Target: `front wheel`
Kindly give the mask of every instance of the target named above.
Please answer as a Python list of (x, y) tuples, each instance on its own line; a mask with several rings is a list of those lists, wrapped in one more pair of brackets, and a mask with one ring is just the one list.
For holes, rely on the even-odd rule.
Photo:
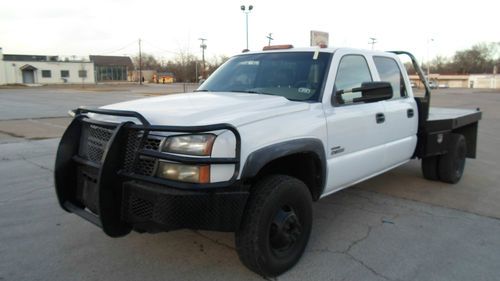
[(243, 264), (253, 271), (263, 276), (277, 276), (294, 266), (302, 255), (308, 242), (312, 226), (312, 198), (307, 186), (301, 181), (292, 177), (283, 175), (273, 175), (263, 179), (254, 186), (239, 229), (236, 233), (236, 246), (239, 257)]

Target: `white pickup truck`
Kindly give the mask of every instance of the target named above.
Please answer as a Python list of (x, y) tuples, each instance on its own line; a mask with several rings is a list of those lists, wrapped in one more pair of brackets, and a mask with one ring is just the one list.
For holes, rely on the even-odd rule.
[[(414, 57), (407, 52), (378, 52), (352, 49), (312, 48), (294, 48), (290, 45), (265, 47), (263, 51), (242, 53), (231, 58), (194, 92), (135, 100), (97, 108), (80, 108), (73, 111), (74, 119), (62, 137), (57, 154), (55, 172), (55, 187), (61, 207), (101, 227), (111, 237), (122, 237), (132, 231), (153, 233), (184, 228), (235, 232), (237, 251), (242, 262), (250, 269), (264, 276), (276, 276), (291, 268), (304, 252), (312, 227), (312, 203), (326, 196), (387, 171), (416, 158), (422, 159), (422, 171), (426, 179), (455, 183), (461, 179), (466, 157), (475, 159), (478, 122), (482, 112), (475, 110), (430, 108), (430, 89)], [(426, 88), (425, 97), (414, 97), (408, 76), (399, 58), (401, 54), (409, 55)]]

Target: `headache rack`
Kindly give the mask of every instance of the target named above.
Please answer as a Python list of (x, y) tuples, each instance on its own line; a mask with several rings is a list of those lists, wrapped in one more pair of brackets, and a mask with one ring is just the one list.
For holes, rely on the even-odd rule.
[[(198, 126), (160, 126), (152, 125), (138, 112), (88, 108), (82, 107), (74, 111), (75, 117), (63, 135), (57, 152), (55, 168), (55, 186), (59, 202), (62, 208), (69, 212), (74, 213), (99, 226), (110, 236), (121, 236), (130, 232), (130, 226), (126, 225), (120, 218), (120, 212), (122, 201), (122, 186), (124, 182), (133, 180), (148, 183), (166, 186), (182, 190), (207, 190), (231, 186), (236, 182), (240, 165), (240, 136), (235, 127), (229, 124), (218, 124)], [(233, 132), (236, 142), (235, 157), (225, 158), (189, 156), (183, 156), (160, 151), (161, 142), (167, 137), (160, 134), (163, 132), (185, 134), (212, 132), (226, 130)], [(234, 164), (234, 170), (233, 174), (229, 181), (203, 184), (182, 182), (156, 177), (155, 172), (160, 160), (186, 164), (214, 165), (219, 164)], [(88, 113), (124, 117), (137, 120), (140, 124), (130, 121), (119, 123), (105, 122), (89, 118)]]

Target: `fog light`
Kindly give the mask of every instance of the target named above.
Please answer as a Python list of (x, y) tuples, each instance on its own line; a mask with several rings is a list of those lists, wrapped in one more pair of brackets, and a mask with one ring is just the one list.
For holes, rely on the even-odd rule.
[(164, 162), (159, 162), (157, 176), (163, 178), (179, 181), (195, 183), (209, 183), (210, 179), (210, 165), (188, 165), (176, 163)]

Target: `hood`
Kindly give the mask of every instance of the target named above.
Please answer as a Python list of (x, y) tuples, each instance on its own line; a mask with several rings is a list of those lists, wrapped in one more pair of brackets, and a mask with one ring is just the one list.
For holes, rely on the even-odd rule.
[[(199, 93), (176, 94), (130, 101), (109, 105), (101, 108), (108, 109), (135, 111), (141, 114), (153, 125), (190, 126), (203, 125), (207, 125), (219, 123), (227, 123), (237, 126), (276, 116), (310, 109), (310, 104), (306, 102), (298, 102), (290, 101), (283, 97), (267, 95), (229, 92), (197, 92)], [(111, 122), (122, 122), (123, 118), (108, 116), (100, 116), (96, 119), (104, 119)]]

